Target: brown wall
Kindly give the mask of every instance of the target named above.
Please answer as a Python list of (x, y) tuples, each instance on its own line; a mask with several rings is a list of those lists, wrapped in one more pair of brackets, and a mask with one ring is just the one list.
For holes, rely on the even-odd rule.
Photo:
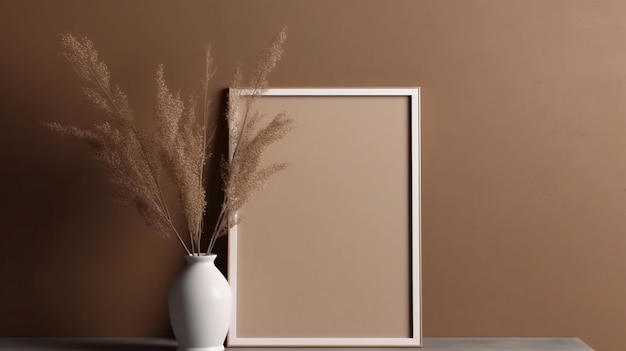
[(289, 37), (284, 59), (272, 79), (272, 86), (343, 87), (422, 86), (423, 176), (423, 323), (425, 336), (578, 336), (599, 351), (626, 350), (626, 161), (624, 152), (626, 139), (626, 9), (623, 1), (535, 0), (368, 0), (162, 1), (4, 0), (0, 2), (0, 217), (3, 228), (0, 237), (0, 336), (137, 336), (170, 335), (166, 309), (166, 289), (184, 262), (177, 243), (161, 240), (129, 209), (112, 202), (106, 175), (85, 149), (42, 128), (38, 121), (56, 121), (84, 126), (101, 117), (84, 100), (69, 66), (59, 56), (59, 34), (68, 31), (93, 39), (121, 87), (127, 91), (143, 121), (148, 121), (153, 91), (152, 76), (157, 63), (164, 62), (172, 85), (188, 93), (199, 79), (203, 44), (212, 40), (219, 68), (214, 87), (215, 99), (227, 84), (238, 60), (250, 66), (259, 47), (286, 23)]

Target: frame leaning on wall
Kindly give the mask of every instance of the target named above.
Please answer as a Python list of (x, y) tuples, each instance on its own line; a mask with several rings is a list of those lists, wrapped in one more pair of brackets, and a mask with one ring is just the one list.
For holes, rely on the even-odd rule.
[(285, 111), (295, 119), (296, 128), (266, 151), (264, 162), (287, 162), (290, 167), (272, 177), (265, 190), (256, 195), (237, 215), (246, 218), (231, 230), (229, 237), (228, 275), (234, 298), (233, 316), (227, 342), (229, 346), (371, 346), (412, 347), (421, 346), (422, 338), (421, 312), (420, 213), (420, 111), (419, 88), (397, 88), (357, 89), (269, 89), (255, 102), (254, 109), (269, 116)]

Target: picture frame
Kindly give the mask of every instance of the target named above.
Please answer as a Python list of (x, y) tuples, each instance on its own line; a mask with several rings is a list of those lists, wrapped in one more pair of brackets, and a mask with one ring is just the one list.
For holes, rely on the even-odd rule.
[[(296, 127), (264, 153), (264, 162), (288, 162), (288, 168), (272, 177), (265, 189), (259, 193), (237, 214), (245, 218), (229, 231), (228, 276), (234, 298), (233, 313), (226, 345), (233, 347), (422, 347), (421, 303), (420, 88), (414, 88), (282, 88), (266, 90), (255, 102), (254, 109), (260, 113), (272, 116), (285, 111), (295, 120)], [(245, 96), (253, 93), (245, 89), (229, 95)]]

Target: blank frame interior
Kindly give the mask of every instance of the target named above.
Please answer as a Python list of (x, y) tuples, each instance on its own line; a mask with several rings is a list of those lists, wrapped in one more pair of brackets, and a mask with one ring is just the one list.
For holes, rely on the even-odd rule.
[(229, 254), (229, 276), (236, 300), (228, 346), (417, 346), (421, 343), (419, 253), (419, 89), (271, 89), (256, 101), (254, 109), (271, 116), (284, 111), (295, 119), (296, 128), (266, 151), (263, 163), (288, 162), (288, 168), (272, 177), (266, 188), (257, 194), (238, 214), (244, 220), (231, 231)]

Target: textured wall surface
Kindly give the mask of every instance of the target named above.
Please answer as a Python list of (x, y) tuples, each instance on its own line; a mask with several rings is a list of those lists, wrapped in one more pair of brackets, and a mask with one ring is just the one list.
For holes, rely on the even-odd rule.
[[(87, 126), (104, 118), (85, 101), (70, 67), (60, 56), (60, 33), (69, 32), (90, 37), (112, 70), (114, 79), (128, 94), (141, 122), (149, 125), (154, 90), (153, 77), (157, 63), (164, 63), (172, 86), (187, 94), (199, 85), (204, 44), (212, 42), (218, 68), (212, 92), (217, 102), (238, 61), (250, 68), (261, 45), (287, 24), (289, 37), (283, 61), (271, 79), (272, 86), (301, 87), (422, 87), (423, 321), (425, 336), (578, 336), (598, 351), (626, 350), (626, 98), (626, 6), (623, 1), (517, 0), (370, 0), (160, 1), (4, 0), (0, 2), (0, 214), (0, 336), (170, 336), (166, 305), (167, 288), (184, 262), (179, 244), (159, 239), (132, 210), (113, 203), (106, 172), (92, 160), (87, 149), (42, 128), (40, 120)], [(211, 195), (208, 221), (213, 219), (218, 199)]]

